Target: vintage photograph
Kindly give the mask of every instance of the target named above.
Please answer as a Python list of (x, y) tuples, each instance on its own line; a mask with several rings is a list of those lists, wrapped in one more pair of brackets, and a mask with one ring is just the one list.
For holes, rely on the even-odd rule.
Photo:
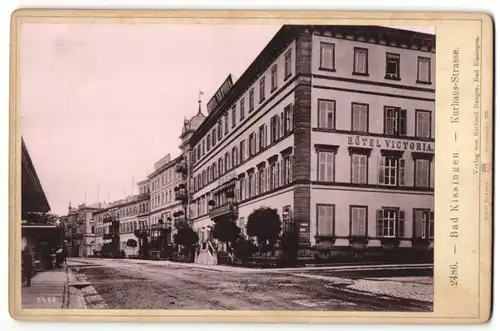
[(20, 29), (19, 109), (22, 140), (22, 209), (21, 218), (22, 308), (28, 309), (128, 309), (432, 312), (434, 308), (434, 212), (436, 39), (434, 26), (193, 24), (59, 23), (23, 23)]

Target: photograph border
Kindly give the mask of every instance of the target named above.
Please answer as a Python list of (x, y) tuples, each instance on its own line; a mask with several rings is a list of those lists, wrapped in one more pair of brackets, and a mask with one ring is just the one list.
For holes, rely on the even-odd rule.
[[(493, 26), (491, 17), (483, 13), (407, 12), (317, 11), (272, 11), (208, 10), (80, 10), (23, 9), (13, 12), (11, 20), (10, 95), (9, 184), (9, 310), (12, 317), (19, 320), (42, 321), (102, 321), (157, 322), (161, 321), (204, 322), (298, 322), (427, 323), (481, 323), (487, 321), (491, 314), (492, 248), (492, 186), (493, 70)], [(174, 310), (140, 310), (108, 309), (76, 310), (22, 309), (20, 296), (21, 282), (20, 271), (21, 227), (21, 178), (20, 81), (20, 36), (22, 23), (58, 23), (167, 24), (185, 23), (208, 24), (296, 24), (436, 26), (436, 117), (441, 96), (446, 97), (439, 89), (451, 90), (448, 82), (440, 78), (444, 69), (439, 69), (443, 54), (451, 54), (453, 46), (451, 41), (444, 41), (450, 30), (447, 25), (460, 24), (470, 31), (461, 38), (466, 39), (479, 35), (481, 39), (481, 74), (480, 117), (480, 149), (481, 169), (479, 177), (479, 194), (472, 194), (477, 200), (479, 236), (470, 240), (476, 250), (473, 256), (464, 255), (464, 262), (473, 265), (477, 259), (478, 270), (462, 270), (461, 278), (471, 282), (477, 279), (477, 288), (462, 287), (459, 294), (450, 290), (435, 289), (434, 311), (426, 313), (389, 312), (262, 311)], [(478, 312), (470, 317), (462, 313), (468, 309), (440, 312), (447, 302), (456, 302), (463, 295), (469, 295), (477, 294), (477, 303), (463, 302), (467, 306)], [(449, 247), (445, 249), (442, 243), (449, 245), (447, 233), (442, 233), (437, 221), (435, 235), (436, 243), (434, 261), (439, 261), (435, 255), (450, 256)], [(437, 152), (442, 149), (438, 137), (452, 131), (449, 126), (439, 123), (441, 132), (436, 129), (436, 165), (449, 162)], [(437, 196), (447, 195), (446, 185), (435, 179), (435, 207), (437, 218), (448, 218), (444, 211), (438, 212)], [(457, 135), (469, 135), (472, 131), (472, 125), (466, 126), (460, 123), (460, 127), (454, 134), (456, 143)], [(460, 219), (477, 218), (473, 214), (460, 211)], [(434, 262), (434, 278), (447, 278), (443, 271), (437, 272)], [(461, 192), (470, 189), (465, 184), (459, 184)], [(460, 94), (462, 104), (471, 96)], [(470, 178), (462, 174), (462, 183)], [(471, 107), (463, 106), (462, 114)]]

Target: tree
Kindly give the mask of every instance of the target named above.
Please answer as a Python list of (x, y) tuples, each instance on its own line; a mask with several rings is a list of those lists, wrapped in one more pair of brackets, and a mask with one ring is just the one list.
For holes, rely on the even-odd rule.
[(199, 241), (198, 235), (192, 228), (186, 225), (179, 226), (177, 232), (174, 236), (174, 242), (178, 245), (182, 245), (188, 253), (190, 262), (194, 262), (194, 245)]
[(194, 245), (198, 242), (198, 238), (199, 239), (197, 234), (191, 227), (187, 226), (181, 226), (183, 227), (179, 227), (178, 231), (174, 236), (174, 242), (179, 245), (185, 246), (186, 247), (190, 247)]
[(236, 225), (234, 221), (230, 220), (223, 220), (215, 222), (214, 228), (214, 237), (220, 241), (226, 243), (234, 244), (238, 239), (241, 232), (240, 228)]
[(254, 210), (249, 216), (246, 227), (248, 236), (256, 237), (260, 251), (264, 252), (269, 250), (269, 247), (274, 253), (274, 248), (277, 242), (282, 229), (280, 217), (277, 209), (273, 209), (268, 207), (263, 207)]

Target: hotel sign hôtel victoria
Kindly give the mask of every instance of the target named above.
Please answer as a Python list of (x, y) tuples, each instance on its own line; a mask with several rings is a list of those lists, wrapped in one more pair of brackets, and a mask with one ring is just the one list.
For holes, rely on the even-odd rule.
[[(194, 230), (206, 241), (215, 220), (231, 213), (243, 232), (249, 213), (262, 206), (276, 208), (281, 215), (287, 215), (297, 225), (303, 249), (322, 246), (326, 248), (348, 247), (356, 243), (371, 247), (378, 247), (393, 243), (400, 247), (409, 247), (423, 241), (432, 246), (434, 222), (434, 179), (435, 35), (384, 27), (364, 26), (283, 26), (237, 81), (228, 78), (210, 101), (207, 115), (190, 138), (190, 216)], [(236, 204), (226, 197), (233, 196)]]

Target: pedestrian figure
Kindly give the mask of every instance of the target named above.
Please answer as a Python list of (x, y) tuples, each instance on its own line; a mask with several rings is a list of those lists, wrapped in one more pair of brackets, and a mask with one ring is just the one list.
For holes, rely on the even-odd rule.
[(58, 246), (55, 251), (56, 257), (56, 267), (59, 268), (62, 266), (63, 260), (63, 248), (59, 246)]
[(64, 241), (63, 246), (62, 257), (64, 265), (67, 266), (67, 260), (68, 252), (67, 241)]
[(32, 257), (28, 248), (27, 246), (22, 253), (23, 274), (25, 281), (26, 279), (26, 284), (29, 288), (31, 285), (31, 281), (33, 269), (33, 264)]

